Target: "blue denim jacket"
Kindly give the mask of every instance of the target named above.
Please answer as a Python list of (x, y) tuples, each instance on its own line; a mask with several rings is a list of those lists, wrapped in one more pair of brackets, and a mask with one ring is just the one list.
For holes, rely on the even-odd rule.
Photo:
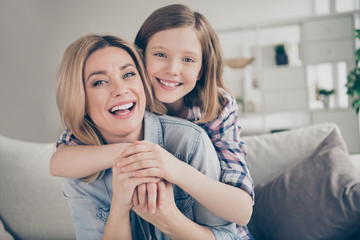
[[(144, 129), (144, 136), (145, 140), (158, 144), (179, 159), (189, 164), (201, 172), (214, 179), (219, 180), (220, 176), (220, 168), (218, 158), (212, 143), (204, 130), (192, 123), (185, 120), (163, 115), (158, 115), (146, 113)], [(75, 228), (76, 235), (78, 240), (101, 239), (109, 213), (112, 196), (112, 169), (107, 169), (101, 173), (97, 179), (90, 183), (85, 183), (78, 179), (64, 178), (62, 182), (63, 192), (68, 201), (70, 207)], [(240, 239), (236, 234), (236, 225), (214, 215), (179, 187), (174, 184), (174, 196), (175, 202), (180, 211), (190, 219), (199, 224), (208, 226), (215, 236), (217, 240), (225, 240)], [(130, 210), (130, 218), (133, 240), (144, 240), (148, 239), (146, 234), (140, 223), (141, 219), (136, 213)], [(168, 240), (169, 238), (155, 227), (155, 233), (158, 240)]]

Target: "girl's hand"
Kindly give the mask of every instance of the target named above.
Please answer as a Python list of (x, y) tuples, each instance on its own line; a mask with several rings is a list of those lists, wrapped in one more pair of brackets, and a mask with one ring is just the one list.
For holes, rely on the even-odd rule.
[(134, 177), (157, 177), (165, 179), (168, 181), (176, 184), (177, 179), (181, 179), (181, 176), (176, 176), (180, 174), (180, 169), (184, 163), (176, 158), (171, 154), (167, 151), (156, 144), (151, 143), (146, 141), (136, 141), (133, 146), (131, 146), (124, 150), (121, 156), (121, 159), (118, 164), (122, 171), (127, 173), (132, 172)]
[(113, 193), (112, 206), (122, 211), (129, 211), (133, 206), (133, 198), (136, 187), (143, 184), (148, 183), (155, 183), (161, 180), (159, 178), (149, 177), (134, 177), (131, 172), (126, 173), (122, 172), (120, 168), (117, 165), (117, 161), (114, 161), (113, 169), (113, 182), (112, 180), (113, 188)]

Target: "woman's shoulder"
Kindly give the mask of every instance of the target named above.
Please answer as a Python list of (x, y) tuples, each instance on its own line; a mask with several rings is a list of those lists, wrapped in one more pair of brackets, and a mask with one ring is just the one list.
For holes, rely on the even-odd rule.
[(200, 133), (204, 132), (204, 130), (202, 128), (190, 121), (185, 119), (171, 116), (165, 115), (156, 115), (156, 116), (159, 120), (161, 124), (161, 125), (166, 126), (173, 127), (177, 129), (177, 130), (192, 131)]

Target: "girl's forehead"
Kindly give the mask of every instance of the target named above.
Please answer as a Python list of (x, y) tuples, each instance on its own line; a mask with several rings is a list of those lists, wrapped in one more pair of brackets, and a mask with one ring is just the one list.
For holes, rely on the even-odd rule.
[(199, 37), (197, 31), (192, 27), (183, 27), (181, 28), (174, 28), (161, 31), (154, 34), (150, 39), (147, 47), (152, 48), (165, 48), (167, 47), (173, 49), (173, 48), (180, 49), (191, 49), (195, 51), (201, 50), (201, 45)]

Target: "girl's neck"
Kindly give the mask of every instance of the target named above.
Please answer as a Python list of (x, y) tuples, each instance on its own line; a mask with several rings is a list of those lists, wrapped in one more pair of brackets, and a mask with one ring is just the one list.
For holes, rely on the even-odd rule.
[(181, 118), (186, 119), (188, 115), (189, 109), (184, 103), (183, 98), (175, 102), (171, 103), (164, 103), (164, 104), (167, 108), (168, 112), (167, 113), (168, 115), (177, 117)]

